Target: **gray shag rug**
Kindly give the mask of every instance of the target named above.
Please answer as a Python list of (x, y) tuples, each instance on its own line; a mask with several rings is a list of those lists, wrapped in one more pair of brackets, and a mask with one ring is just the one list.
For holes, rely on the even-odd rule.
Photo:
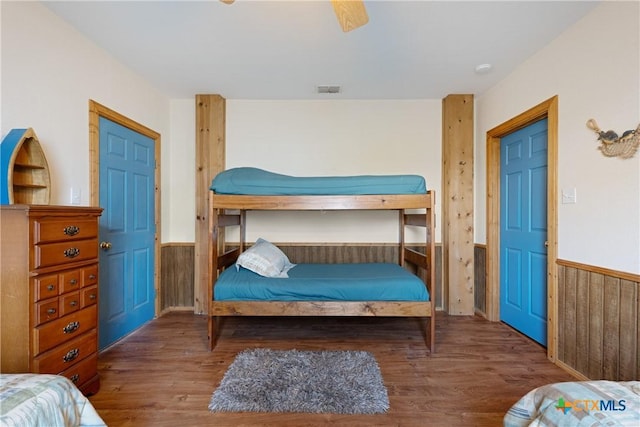
[(209, 407), (213, 412), (294, 412), (317, 413), (358, 414), (374, 414), (386, 412), (389, 408), (388, 397), (377, 362), (371, 353), (364, 351), (306, 351), (290, 350), (282, 351), (267, 349), (251, 349), (239, 353), (225, 374), (220, 385), (213, 394)]

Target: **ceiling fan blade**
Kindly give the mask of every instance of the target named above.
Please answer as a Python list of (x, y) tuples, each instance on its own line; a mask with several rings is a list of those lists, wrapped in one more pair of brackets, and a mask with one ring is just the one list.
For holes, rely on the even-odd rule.
[(367, 23), (369, 20), (363, 0), (331, 0), (338, 20), (344, 32), (347, 32), (357, 28)]

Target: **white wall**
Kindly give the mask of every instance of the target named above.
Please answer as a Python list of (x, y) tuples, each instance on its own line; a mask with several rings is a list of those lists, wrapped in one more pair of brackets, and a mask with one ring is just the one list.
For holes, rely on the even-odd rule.
[(559, 96), (559, 153), (558, 190), (576, 188), (577, 204), (563, 204), (558, 200), (558, 258), (633, 273), (640, 273), (640, 153), (628, 160), (604, 157), (597, 149), (597, 135), (586, 126), (587, 119), (594, 118), (603, 130), (613, 129), (620, 133), (637, 128), (640, 118), (640, 2), (602, 2), (592, 12), (523, 64), (513, 73), (489, 91), (476, 99), (477, 122), (476, 133), (476, 242), (486, 242), (485, 208), (486, 190), (486, 131), (555, 95)]
[[(417, 174), (425, 177), (428, 188), (434, 189), (439, 197), (441, 174), (441, 100), (422, 100), (396, 101), (378, 100), (259, 101), (229, 100), (227, 104), (227, 167), (254, 166), (280, 173), (302, 176), (373, 174)], [(258, 237), (285, 242), (396, 242), (398, 237), (396, 214), (391, 212), (307, 212), (282, 214), (252, 213), (261, 216), (260, 221), (248, 221), (247, 240), (254, 240)], [(409, 238), (418, 241), (424, 239), (423, 234), (417, 232)]]
[[(165, 208), (169, 215), (164, 220), (171, 224), (167, 234), (163, 236), (163, 240), (171, 242), (195, 242), (195, 139), (196, 135), (195, 124), (195, 97), (191, 99), (175, 99), (171, 101), (171, 126), (169, 153), (167, 158), (163, 160), (168, 167), (162, 172), (167, 183), (163, 188), (163, 201), (168, 201)], [(171, 196), (166, 198), (164, 193)]]
[[(162, 134), (162, 159), (168, 159), (170, 100), (63, 21), (38, 2), (0, 2), (2, 42), (2, 101), (0, 131), (3, 137), (13, 128), (33, 128), (40, 141), (49, 165), (52, 183), (51, 204), (70, 204), (70, 190), (72, 186), (81, 188), (81, 205), (89, 205), (89, 183), (88, 100), (92, 99)], [(163, 169), (163, 187), (167, 187), (166, 176)], [(165, 204), (162, 217), (167, 216)], [(168, 170), (168, 163), (162, 166)], [(162, 228), (167, 229), (167, 221)]]

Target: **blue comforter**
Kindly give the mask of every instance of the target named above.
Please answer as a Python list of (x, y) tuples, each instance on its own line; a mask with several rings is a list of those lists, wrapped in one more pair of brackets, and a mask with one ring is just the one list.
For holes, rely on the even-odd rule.
[(221, 273), (214, 287), (214, 300), (279, 301), (429, 301), (429, 296), (425, 284), (418, 277), (397, 264), (385, 263), (350, 263), (348, 264), (299, 264), (288, 271), (288, 278), (267, 278), (243, 268), (229, 267)]
[(220, 173), (213, 179), (210, 189), (219, 194), (254, 195), (365, 195), (388, 194), (426, 194), (426, 184), (424, 178), (418, 175), (367, 175), (345, 176), (297, 177), (279, 174), (256, 168), (249, 167), (231, 168)]

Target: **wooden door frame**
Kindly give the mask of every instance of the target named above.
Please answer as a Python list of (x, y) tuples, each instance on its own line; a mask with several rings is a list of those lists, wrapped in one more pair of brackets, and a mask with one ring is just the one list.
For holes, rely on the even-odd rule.
[(557, 348), (557, 281), (557, 202), (558, 123), (558, 97), (554, 96), (530, 109), (488, 131), (486, 135), (487, 188), (486, 197), (487, 214), (486, 223), (487, 236), (486, 295), (486, 308), (487, 318), (492, 321), (500, 321), (500, 160), (501, 138), (532, 123), (545, 118), (548, 120), (547, 199), (547, 238), (548, 242), (547, 257), (547, 355), (550, 360), (555, 361)]
[(98, 207), (100, 202), (99, 185), (99, 154), (100, 132), (99, 119), (102, 117), (154, 140), (155, 171), (154, 175), (155, 183), (154, 205), (155, 213), (154, 265), (155, 312), (156, 318), (160, 311), (160, 295), (161, 285), (160, 281), (161, 257), (160, 247), (161, 237), (161, 200), (160, 196), (161, 180), (160, 166), (161, 142), (160, 134), (145, 126), (111, 109), (92, 100), (89, 100), (89, 131), (90, 161), (90, 204)]

